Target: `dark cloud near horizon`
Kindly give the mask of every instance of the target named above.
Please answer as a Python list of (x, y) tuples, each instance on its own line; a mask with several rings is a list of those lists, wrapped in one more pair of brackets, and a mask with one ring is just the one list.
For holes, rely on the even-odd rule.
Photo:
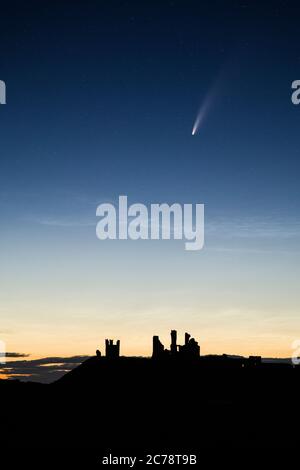
[[(27, 360), (9, 361), (0, 366), (0, 373), (7, 375), (9, 379), (18, 379), (24, 381), (31, 381), (45, 383), (50, 383), (58, 379), (63, 375), (89, 358), (89, 356), (75, 356), (71, 357), (49, 357), (32, 360)], [(5, 356), (8, 357), (26, 357), (29, 355), (15, 355), (19, 353), (13, 353), (13, 356)]]
[(5, 352), (2, 357), (5, 356), (7, 358), (21, 358), (28, 357), (31, 355), (29, 354), (14, 352)]

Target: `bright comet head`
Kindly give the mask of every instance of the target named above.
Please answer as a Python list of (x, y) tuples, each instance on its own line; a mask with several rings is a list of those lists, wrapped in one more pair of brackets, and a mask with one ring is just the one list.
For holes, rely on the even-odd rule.
[(210, 109), (213, 103), (216, 93), (216, 85), (214, 85), (209, 92), (205, 98), (197, 114), (195, 122), (193, 126), (192, 133), (193, 136), (197, 133), (206, 116)]

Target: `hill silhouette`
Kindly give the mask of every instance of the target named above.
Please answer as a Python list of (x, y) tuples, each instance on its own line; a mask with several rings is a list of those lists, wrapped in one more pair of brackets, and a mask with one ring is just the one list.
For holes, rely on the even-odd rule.
[(261, 363), (257, 358), (247, 359), (238, 357), (218, 356), (204, 357), (166, 354), (159, 358), (102, 357), (98, 355), (90, 358), (52, 384), (37, 384), (12, 381), (1, 381), (0, 386), (1, 397), (7, 405), (3, 411), (2, 421), (6, 430), (4, 444), (9, 447), (55, 449), (87, 449), (98, 454), (111, 450), (117, 453), (125, 449), (137, 452), (189, 452), (204, 449), (218, 449), (289, 448), (297, 445), (297, 435), (289, 432), (291, 416), (297, 421), (299, 412), (295, 404), (296, 396), (300, 383), (300, 369), (287, 363)]

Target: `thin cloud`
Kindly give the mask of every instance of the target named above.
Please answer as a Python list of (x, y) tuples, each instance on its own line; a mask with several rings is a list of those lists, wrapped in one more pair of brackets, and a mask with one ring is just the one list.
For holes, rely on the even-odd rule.
[(41, 218), (39, 219), (35, 219), (34, 222), (41, 225), (57, 227), (69, 228), (78, 227), (85, 227), (94, 226), (96, 225), (96, 221), (88, 220), (71, 220), (67, 218), (63, 218), (59, 219), (58, 218), (54, 219), (49, 218), (49, 219), (45, 218), (45, 219)]
[(227, 218), (218, 218), (207, 221), (205, 228), (206, 232), (212, 235), (217, 235), (222, 237), (239, 238), (254, 238), (267, 239), (272, 238), (277, 239), (296, 238), (300, 237), (300, 220), (283, 220), (272, 218), (237, 218), (233, 219)]
[(5, 352), (5, 357), (8, 358), (23, 358), (31, 356), (29, 354), (14, 352)]
[[(0, 373), (5, 375), (8, 379), (17, 379), (25, 381), (32, 381), (44, 383), (50, 383), (56, 380), (89, 358), (89, 356), (75, 356), (71, 357), (48, 357), (32, 360), (26, 360), (10, 361), (5, 364), (1, 364)], [(13, 357), (21, 357), (19, 356), (10, 356)]]

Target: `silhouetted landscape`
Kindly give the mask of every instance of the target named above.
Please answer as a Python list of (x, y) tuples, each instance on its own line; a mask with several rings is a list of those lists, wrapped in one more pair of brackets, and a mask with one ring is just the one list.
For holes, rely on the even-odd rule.
[(133, 449), (140, 452), (163, 451), (189, 452), (204, 449), (239, 449), (291, 447), (297, 445), (297, 436), (289, 431), (291, 416), (296, 420), (299, 413), (296, 403), (296, 396), (300, 382), (300, 369), (287, 362), (280, 363), (264, 362), (257, 355), (249, 358), (222, 356), (201, 356), (198, 342), (185, 333), (185, 344), (177, 346), (177, 333), (172, 329), (170, 349), (166, 349), (157, 336), (153, 337), (153, 358), (120, 357), (120, 341), (106, 340), (105, 356), (99, 351), (59, 379), (50, 384), (43, 384), (10, 380), (1, 380), (1, 402), (7, 404), (2, 411), (2, 418), (6, 431), (4, 439), (8, 447), (47, 449), (91, 449), (99, 454), (110, 449), (120, 452), (124, 449)]
[[(233, 470), (236, 456), (239, 470), (263, 468), (260, 454), (267, 453), (266, 470), (272, 467), (270, 460), (283, 451), (283, 470), (288, 468), (287, 457), (298, 451), (300, 368), (300, 183), (299, 133), (300, 119), (300, 3), (293, 0), (254, 1), (246, 0), (95, 0), (23, 1), (1, 2), (0, 74), (0, 469), (31, 470), (34, 462), (39, 470), (87, 470), (109, 464), (135, 468), (147, 463), (146, 456), (197, 456), (197, 461), (151, 461), (150, 465), (194, 464), (202, 470), (211, 470), (218, 459), (218, 470)], [(117, 459), (135, 457), (135, 465)]]

